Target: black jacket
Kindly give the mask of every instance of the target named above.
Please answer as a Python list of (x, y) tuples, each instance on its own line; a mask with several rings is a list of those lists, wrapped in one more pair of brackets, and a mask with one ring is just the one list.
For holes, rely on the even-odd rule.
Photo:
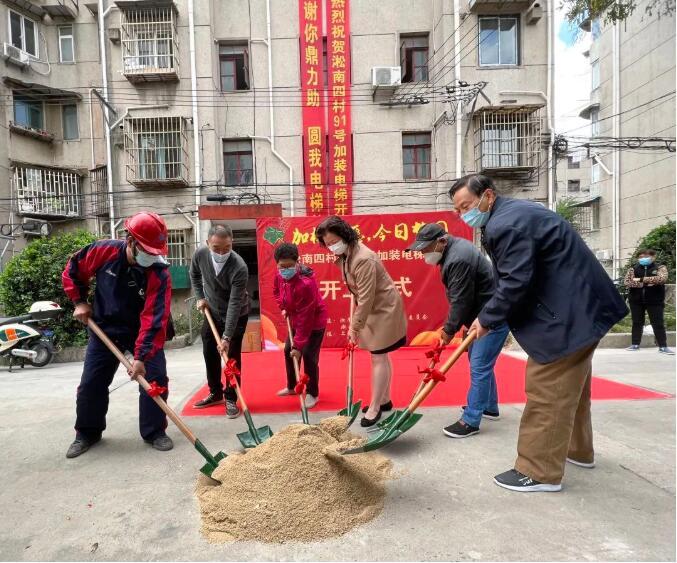
[[(633, 266), (626, 276), (625, 283), (628, 288), (628, 300), (632, 303), (650, 305), (660, 305), (665, 303), (665, 283), (667, 280), (667, 271), (663, 265), (654, 262), (649, 266), (642, 266), (638, 263)], [(639, 278), (641, 282), (634, 282), (634, 278)], [(651, 285), (647, 284), (651, 280)], [(647, 278), (653, 278), (649, 281)]]
[(475, 319), (485, 303), (489, 300), (493, 292), (493, 276), (490, 262), (467, 240), (447, 235), (447, 242), (440, 265), (440, 271), (450, 308), (444, 330), (448, 335), (453, 335), (463, 326), (469, 327)]
[(485, 305), (479, 315), (481, 325), (490, 328), (507, 321), (515, 338), (528, 354), (538, 363), (550, 363), (596, 343), (629, 311), (608, 275), (582, 239), (565, 219), (537, 203), (498, 196), (482, 234), (483, 243), (493, 262), (496, 287), (493, 296)]

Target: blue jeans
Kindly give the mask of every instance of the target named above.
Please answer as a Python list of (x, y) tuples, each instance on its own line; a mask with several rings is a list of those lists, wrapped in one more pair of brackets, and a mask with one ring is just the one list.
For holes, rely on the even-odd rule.
[(473, 343), (469, 349), (470, 377), (471, 381), (467, 397), (467, 406), (461, 419), (467, 424), (476, 427), (480, 426), (482, 415), (485, 410), (498, 412), (498, 398), (494, 367), (509, 332), (508, 324), (504, 324)]

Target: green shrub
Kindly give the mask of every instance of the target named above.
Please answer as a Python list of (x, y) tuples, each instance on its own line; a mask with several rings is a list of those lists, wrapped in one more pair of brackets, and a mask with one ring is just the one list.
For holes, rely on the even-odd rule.
[(13, 316), (25, 313), (35, 301), (48, 300), (57, 302), (65, 311), (60, 318), (51, 322), (61, 346), (67, 346), (85, 344), (87, 339), (85, 328), (72, 317), (74, 307), (63, 290), (61, 276), (69, 258), (74, 252), (96, 240), (93, 234), (83, 230), (38, 239), (29, 244), (24, 250), (9, 261), (0, 275), (0, 299), (6, 315)]

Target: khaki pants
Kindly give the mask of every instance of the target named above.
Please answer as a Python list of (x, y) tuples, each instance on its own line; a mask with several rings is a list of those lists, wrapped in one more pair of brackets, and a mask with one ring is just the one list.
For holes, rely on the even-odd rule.
[(591, 417), (591, 381), (592, 359), (597, 343), (549, 364), (539, 364), (529, 357), (526, 370), (526, 388), (527, 402), (521, 419), (518, 442), (518, 455), (515, 465), (516, 470), (542, 483), (559, 484), (562, 478), (567, 457), (586, 463), (593, 463), (594, 457)]

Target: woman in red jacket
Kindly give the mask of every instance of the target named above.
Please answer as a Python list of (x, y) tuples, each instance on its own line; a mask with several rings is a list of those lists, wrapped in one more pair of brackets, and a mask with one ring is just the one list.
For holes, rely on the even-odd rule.
[(303, 362), (304, 369), (309, 378), (305, 402), (308, 409), (315, 406), (319, 397), (319, 356), (327, 322), (327, 308), (321, 296), (312, 270), (298, 263), (299, 255), (298, 248), (295, 244), (283, 243), (276, 248), (274, 255), (278, 268), (278, 272), (274, 280), (274, 296), (282, 312), (283, 317), (290, 319), (293, 335), (288, 335), (285, 345), (285, 358), (287, 378), (287, 385), (276, 394), (280, 396), (293, 395), (296, 381), (293, 358)]

